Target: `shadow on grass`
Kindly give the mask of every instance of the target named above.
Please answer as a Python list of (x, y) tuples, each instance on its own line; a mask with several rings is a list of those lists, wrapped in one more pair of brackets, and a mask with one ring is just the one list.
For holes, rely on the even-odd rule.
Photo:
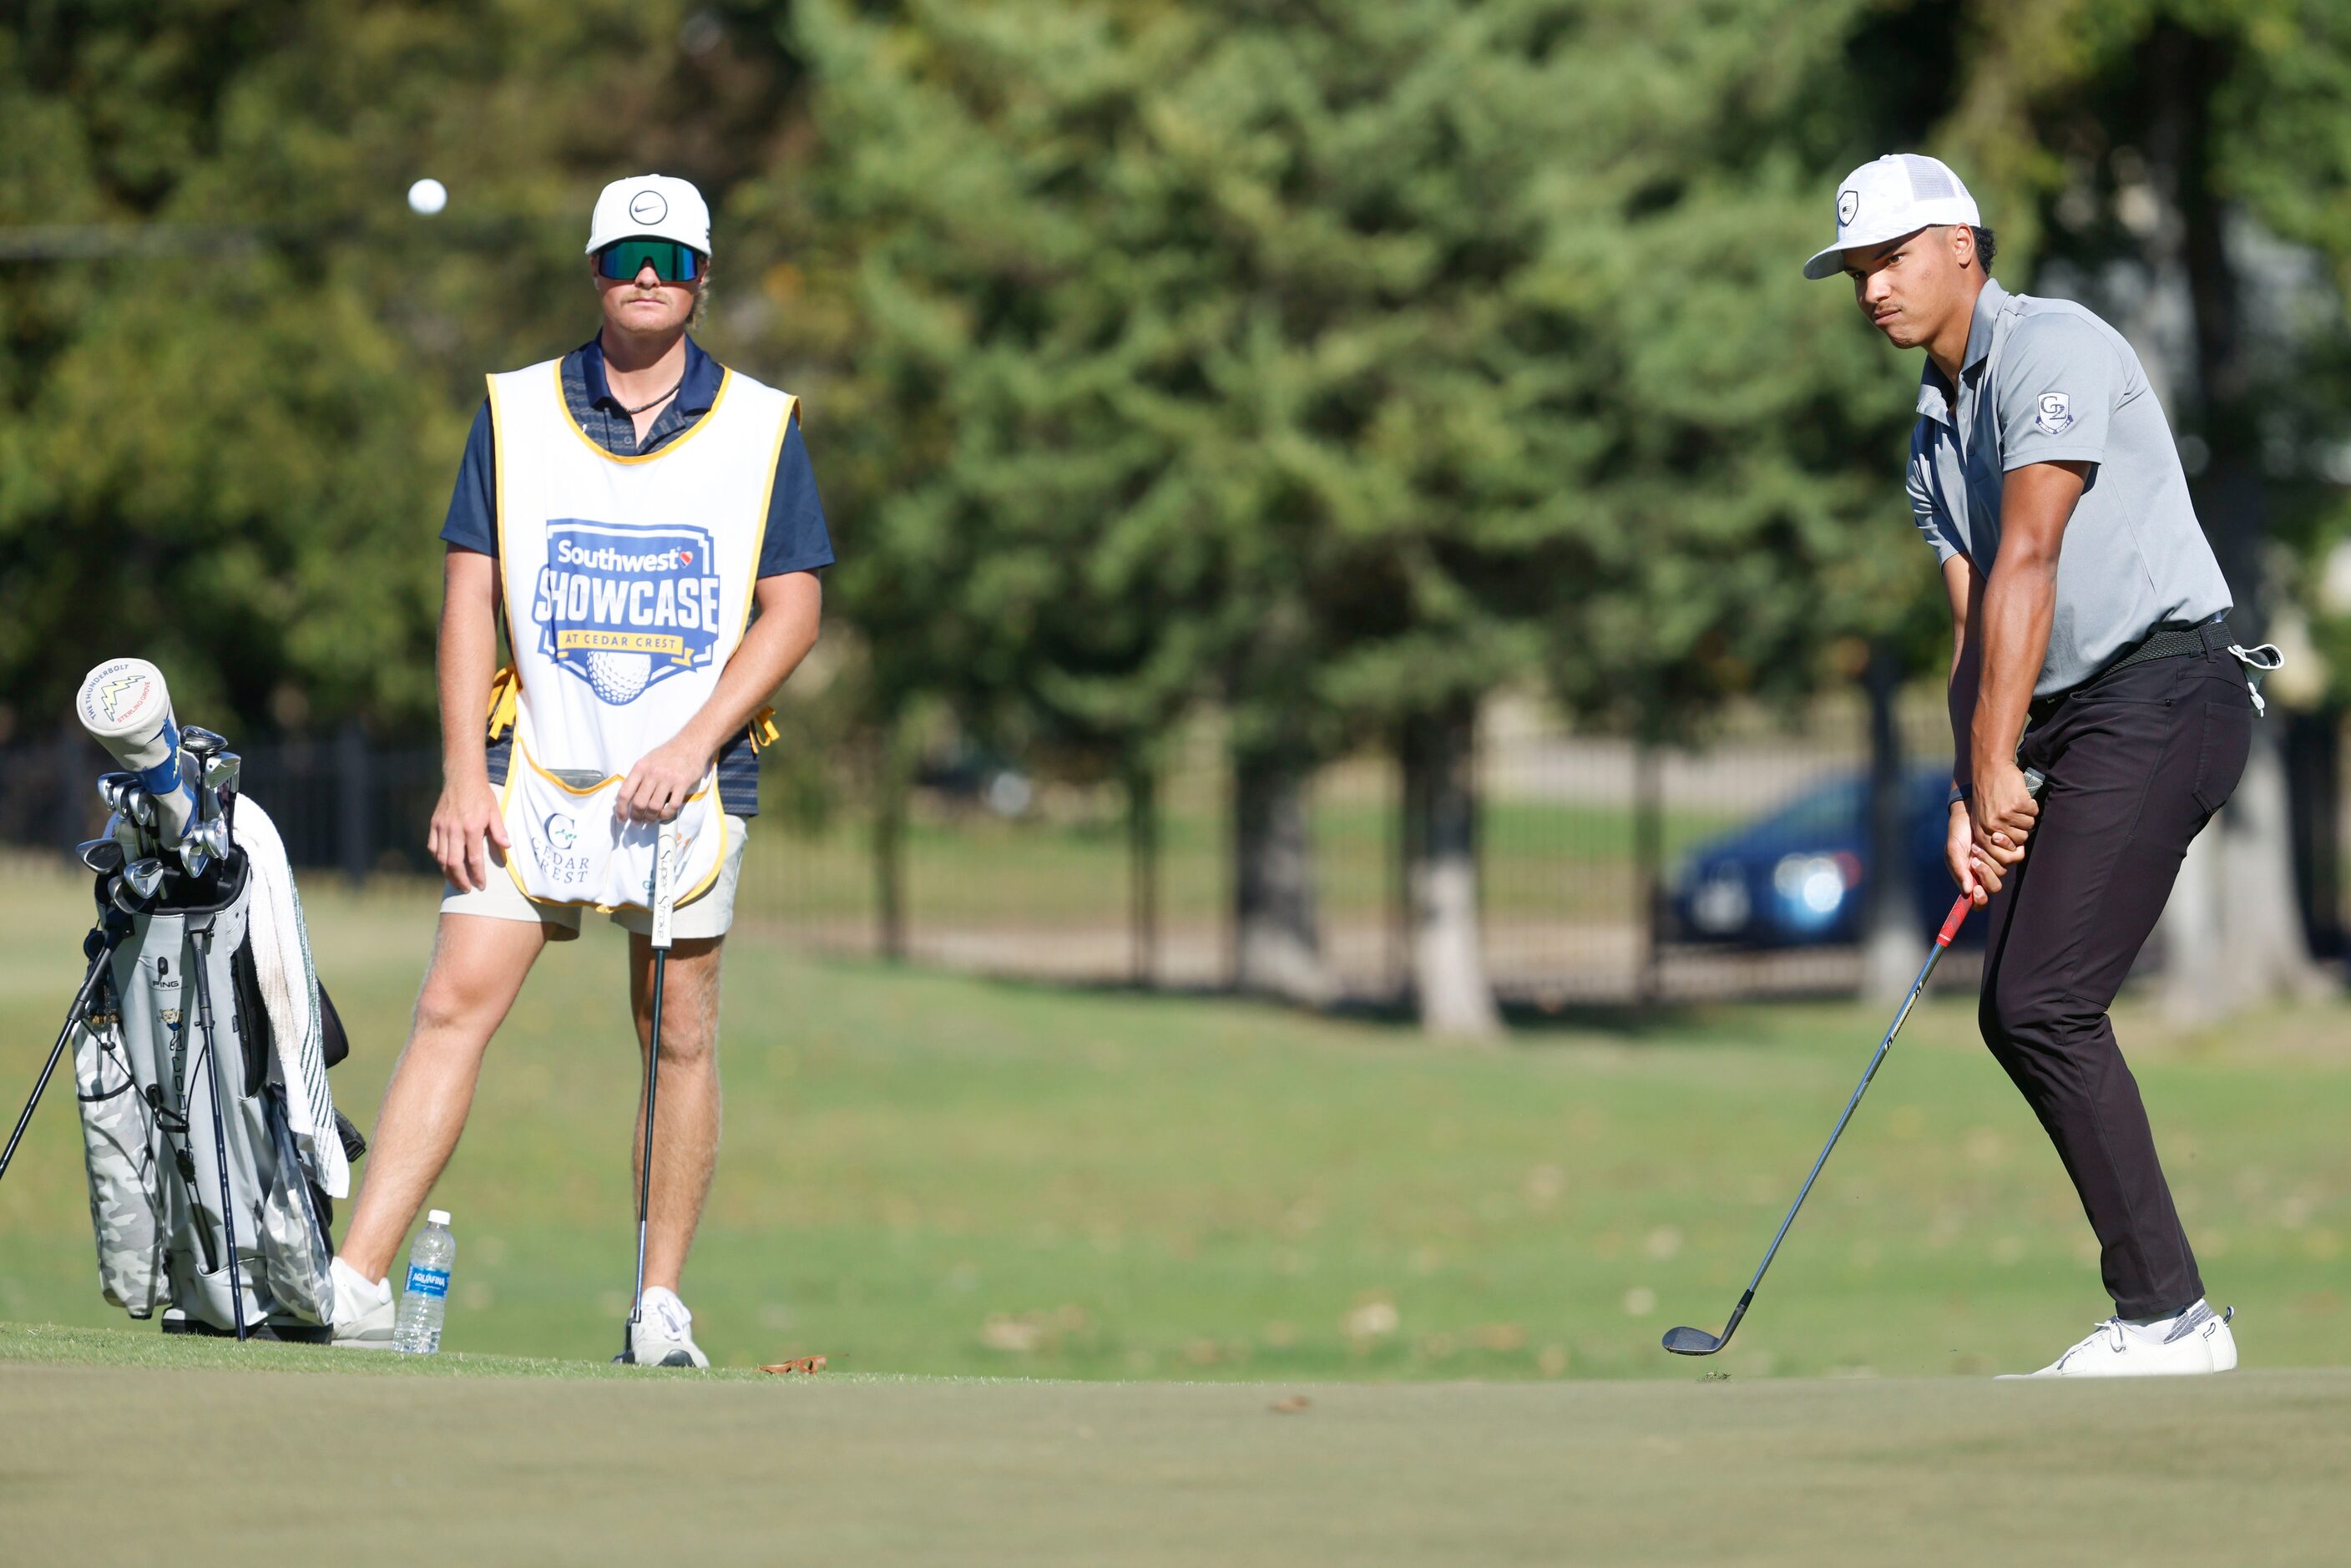
[[(1509, 1037), (1497, 1044), (1503, 1049), (1556, 1046), (1595, 1037), (1624, 1042), (1664, 1045), (1712, 1043), (1717, 1036), (1737, 1028), (1738, 1016), (1854, 1005), (1851, 989), (1823, 986), (1777, 989), (1764, 996), (1660, 999), (1653, 1002), (1562, 1001), (1509, 995), (1497, 999)], [(1240, 990), (1227, 983), (1186, 983), (1039, 976), (958, 969), (865, 956), (827, 956), (822, 961), (874, 973), (964, 981), (1024, 998), (1117, 998), (1222, 1003), (1250, 1007), (1297, 1019), (1339, 1021), (1408, 1035), (1418, 1033), (1418, 1015), (1408, 995), (1353, 993), (1321, 1007)]]

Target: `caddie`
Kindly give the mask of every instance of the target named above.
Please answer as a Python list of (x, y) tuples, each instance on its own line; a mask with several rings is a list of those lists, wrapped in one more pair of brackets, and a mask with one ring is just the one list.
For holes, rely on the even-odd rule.
[[(1979, 1011), (1981, 1032), (2053, 1142), (2097, 1238), (2113, 1313), (2038, 1376), (2220, 1373), (2237, 1364), (2228, 1315), (2214, 1313), (2167, 1182), (2137, 1087), (2118, 1049), (2108, 1007), (2165, 905), (2186, 847), (2230, 797), (2246, 763), (2259, 700), (2247, 668), (2274, 668), (2276, 650), (2238, 647), (2225, 625), (2231, 593), (2198, 523), (2170, 430), (2137, 356), (2120, 334), (2078, 303), (2009, 293), (1989, 276), (1995, 241), (1958, 175), (1931, 157), (1896, 153), (1855, 169), (1837, 189), (1835, 241), (1804, 267), (1807, 277), (1849, 277), (1864, 316), (1897, 348), (1926, 350), (1907, 480), (1915, 524), (1939, 560), (1955, 632), (1948, 693), (1956, 750), (1946, 861), (1959, 887), (1988, 910), (1988, 948)], [(2023, 775), (2028, 767), (2047, 779), (2037, 801)]]
[[(646, 174), (611, 183), (596, 201), (586, 250), (603, 321), (596, 337), (561, 358), (488, 378), (441, 536), (446, 547), (438, 664), (445, 783), (430, 826), (430, 849), (446, 877), (436, 942), (408, 1038), (376, 1122), (370, 1168), (334, 1272), (336, 1342), (388, 1345), (394, 1316), (388, 1269), (462, 1132), (486, 1050), (546, 942), (573, 938), (592, 909), (628, 931), (629, 976), (641, 1052), (650, 1033), (650, 892), (658, 825), (682, 841), (662, 1033), (658, 1111), (645, 1244), (643, 1317), (630, 1345), (637, 1364), (707, 1366), (678, 1287), (715, 1166), (720, 1124), (717, 1032), (722, 953), (758, 788), (756, 747), (775, 735), (768, 702), (818, 637), (820, 570), (834, 559), (792, 397), (717, 363), (688, 336), (711, 274), (709, 209), (686, 180)], [(512, 662), (493, 674), (502, 628)]]

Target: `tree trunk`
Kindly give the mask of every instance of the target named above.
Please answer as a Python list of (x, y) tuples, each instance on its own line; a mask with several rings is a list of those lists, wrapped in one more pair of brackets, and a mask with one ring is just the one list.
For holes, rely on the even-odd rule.
[[(2232, 593), (2231, 630), (2248, 646), (2261, 641), (2268, 601), (2263, 575), (2268, 501), (2257, 465), (2261, 440), (2236, 277), (2226, 248), (2224, 204), (2211, 183), (2213, 102), (2231, 68), (2227, 50), (2217, 41), (2168, 24), (2148, 43), (2146, 76), (2156, 108), (2147, 141), (2153, 178), (2179, 214), (2179, 252), (2194, 318), (2196, 400), (2212, 456), (2210, 469), (2194, 487), (2198, 511)], [(2231, 1009), (2322, 987), (2297, 911), (2280, 719), (2273, 717), (2255, 724), (2251, 758), (2234, 798), (2204, 835), (2219, 839), (2209, 894), (2190, 886), (2189, 896), (2218, 897), (2217, 922), (2199, 912), (2165, 918), (2167, 957), (2201, 966), (2192, 941), (2198, 929), (2217, 959), (2218, 989), (2202, 990), (2202, 1006)]]
[(1339, 988), (1321, 952), (1315, 906), (1306, 758), (1291, 751), (1270, 750), (1238, 754), (1234, 760), (1234, 977), (1237, 989), (1320, 1008), (1336, 999)]
[(1865, 677), (1869, 710), (1869, 769), (1865, 802), (1868, 856), (1865, 905), (1863, 914), (1863, 994), (1876, 1003), (1899, 1000), (1913, 982), (1919, 959), (1919, 936), (1903, 784), (1904, 767), (1897, 713), (1901, 669), (1892, 647), (1882, 641), (1872, 645)]
[(1159, 852), (1156, 779), (1147, 765), (1137, 763), (1127, 768), (1130, 921), (1133, 983), (1140, 988), (1155, 985), (1158, 973), (1158, 869)]
[(872, 821), (872, 846), (877, 948), (881, 957), (900, 962), (907, 956), (904, 852), (910, 778), (901, 738), (903, 722), (893, 719), (882, 725), (877, 753), (878, 789)]
[(1662, 752), (1653, 734), (1645, 733), (1636, 740), (1634, 754), (1633, 827), (1634, 916), (1639, 943), (1634, 982), (1635, 1006), (1646, 1010), (1663, 1000), (1662, 943), (1665, 924), (1661, 895), (1664, 874), (1664, 841)]
[(1466, 1042), (1499, 1040), (1503, 1031), (1483, 959), (1478, 882), (1475, 758), (1476, 705), (1468, 699), (1405, 724), (1402, 747), (1405, 809), (1413, 820), (1406, 840), (1415, 850), (1407, 879), (1413, 929), (1411, 946), (1414, 988), (1423, 1030), (1432, 1036)]

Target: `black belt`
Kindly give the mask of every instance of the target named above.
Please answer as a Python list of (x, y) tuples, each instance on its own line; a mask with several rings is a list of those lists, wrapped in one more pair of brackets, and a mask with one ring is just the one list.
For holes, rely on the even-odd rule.
[(2231, 634), (2222, 615), (2199, 622), (2165, 622), (2088, 679), (2066, 691), (2032, 701), (2028, 712), (2029, 719), (2037, 720), (2054, 711), (2064, 700), (2095, 682), (2125, 668), (2157, 660), (2199, 654), (2231, 646)]
[(2217, 617), (2199, 623), (2165, 622), (2101, 672), (2101, 675), (2157, 659), (2192, 655), (2228, 647), (2231, 637), (2224, 619)]

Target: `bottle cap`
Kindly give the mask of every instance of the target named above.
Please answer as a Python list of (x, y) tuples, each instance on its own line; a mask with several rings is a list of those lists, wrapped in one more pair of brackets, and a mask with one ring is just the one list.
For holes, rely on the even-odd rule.
[(451, 1223), (451, 1217), (448, 1211), (438, 1209), (429, 1210), (427, 1217), (428, 1223), (445, 1227)]

